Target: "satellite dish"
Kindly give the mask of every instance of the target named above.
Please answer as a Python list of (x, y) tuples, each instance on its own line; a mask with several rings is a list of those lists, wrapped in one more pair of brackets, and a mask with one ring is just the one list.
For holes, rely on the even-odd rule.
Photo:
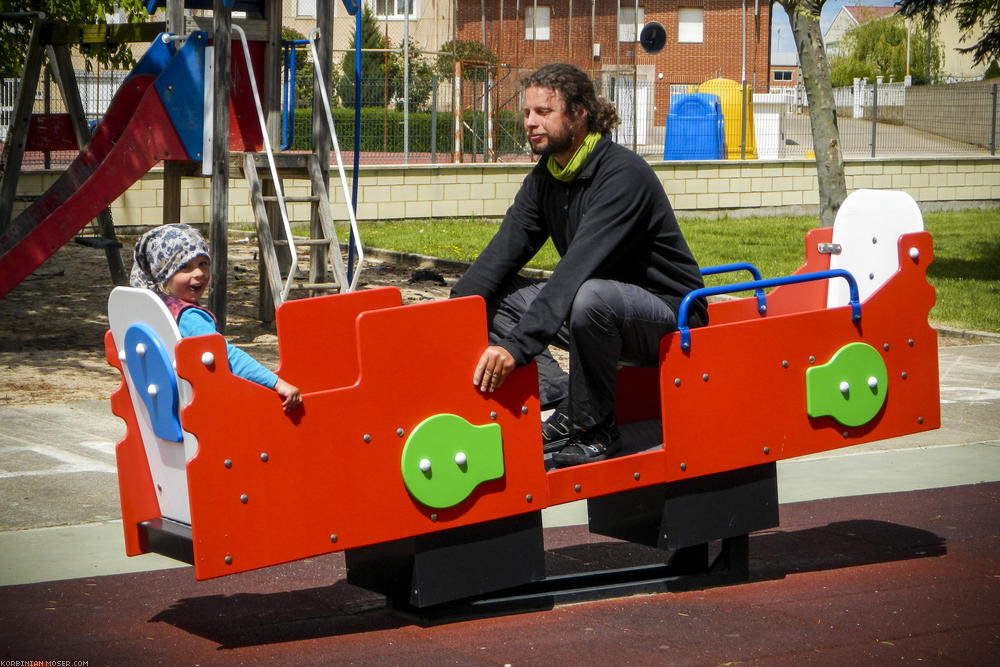
[(665, 45), (667, 37), (666, 31), (663, 25), (658, 22), (653, 21), (644, 25), (640, 32), (639, 39), (640, 45), (646, 53), (653, 55), (662, 50)]

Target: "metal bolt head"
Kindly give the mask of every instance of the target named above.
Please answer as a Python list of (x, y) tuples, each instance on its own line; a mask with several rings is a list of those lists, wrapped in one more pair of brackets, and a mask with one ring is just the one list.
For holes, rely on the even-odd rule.
[(265, 463), (269, 461), (269, 456), (266, 452), (262, 452), (260, 455), (260, 460)]
[(709, 374), (707, 373), (703, 373), (702, 377), (703, 381), (707, 382), (709, 379)]
[(908, 376), (908, 373), (905, 371), (904, 370), (901, 374), (901, 378), (905, 380)]
[(924, 418), (921, 416), (918, 417), (918, 422), (919, 424), (923, 424), (924, 422)]
[(490, 419), (492, 420), (496, 420), (497, 418), (497, 412), (495, 411), (491, 411), (490, 414)]
[(224, 467), (228, 469), (232, 467), (232, 463), (231, 459), (225, 459), (224, 462)]
[(370, 434), (365, 433), (367, 434), (364, 434), (363, 439), (365, 443), (370, 443), (372, 439)]
[(582, 487), (581, 486), (580, 484), (575, 484), (574, 487), (574, 491), (578, 493), (580, 492)]
[(396, 429), (397, 436), (402, 437), (404, 433), (404, 429), (400, 427)]
[(528, 407), (526, 406), (522, 406), (521, 410), (522, 414), (528, 414)]
[(338, 535), (336, 534), (331, 534), (330, 537), (330, 542), (332, 543), (336, 543), (338, 540)]
[(890, 344), (887, 342), (883, 344), (883, 348), (885, 351), (889, 351), (890, 347)]
[(634, 478), (634, 480), (639, 481), (641, 476), (639, 472), (635, 472), (633, 476)]
[(768, 456), (770, 452), (769, 447), (765, 446), (763, 449), (763, 453)]
[(248, 497), (245, 493), (240, 496), (240, 502), (244, 504), (248, 504)]
[(910, 338), (909, 340), (908, 338), (907, 344), (911, 347), (915, 346), (914, 345), (914, 339)]
[(430, 516), (430, 520), (435, 523), (438, 519), (438, 515), (436, 513), (432, 513)]
[(525, 498), (526, 502), (530, 503), (533, 502), (533, 498), (532, 494), (526, 494)]
[(686, 467), (687, 467), (685, 462), (683, 462), (680, 464), (680, 468), (682, 471), (686, 471)]
[(228, 565), (232, 564), (232, 556), (227, 554), (224, 558), (224, 562)]
[(814, 355), (810, 355), (809, 358), (809, 363), (811, 364), (815, 363), (815, 357)]
[(681, 379), (679, 378), (675, 378), (674, 381), (674, 385), (678, 387), (681, 385)]
[(783, 368), (786, 368), (786, 370), (789, 366), (789, 362), (786, 360), (782, 360), (781, 364)]

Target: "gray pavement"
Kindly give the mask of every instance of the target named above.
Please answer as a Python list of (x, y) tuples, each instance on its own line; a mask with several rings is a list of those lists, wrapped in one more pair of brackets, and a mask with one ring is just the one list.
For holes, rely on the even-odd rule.
[[(91, 401), (51, 405), (0, 408), (0, 505), (7, 510), (0, 517), (0, 586), (175, 567), (179, 563), (154, 555), (125, 558), (118, 501), (114, 446), (124, 433), (124, 424), (110, 413), (109, 401)], [(837, 497), (944, 487), (1000, 480), (1000, 343), (939, 348), (942, 427), (938, 430), (841, 449), (779, 463), (779, 496), (782, 503)], [(581, 501), (543, 511), (545, 526), (586, 523), (586, 505)]]

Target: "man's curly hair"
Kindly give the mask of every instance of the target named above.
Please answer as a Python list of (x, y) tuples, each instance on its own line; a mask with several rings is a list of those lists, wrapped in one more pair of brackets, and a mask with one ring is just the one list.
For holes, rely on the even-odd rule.
[(522, 80), (523, 88), (534, 87), (550, 88), (559, 92), (565, 103), (567, 112), (575, 112), (582, 107), (588, 111), (588, 131), (596, 131), (602, 134), (608, 133), (621, 123), (614, 106), (605, 99), (597, 96), (593, 83), (587, 74), (576, 66), (565, 63), (557, 63), (544, 66)]

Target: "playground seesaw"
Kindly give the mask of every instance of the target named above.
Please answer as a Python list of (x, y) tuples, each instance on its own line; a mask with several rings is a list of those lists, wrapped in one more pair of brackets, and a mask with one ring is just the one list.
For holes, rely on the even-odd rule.
[[(624, 454), (600, 463), (547, 472), (542, 453), (537, 378), (534, 367), (519, 368), (496, 394), (483, 396), (471, 382), (471, 372), (487, 340), (485, 305), (478, 297), (402, 306), (398, 290), (386, 288), (285, 302), (276, 311), (281, 375), (302, 389), (303, 407), (287, 416), (272, 392), (228, 372), (222, 336), (180, 339), (166, 308), (148, 292), (119, 287), (110, 296), (106, 359), (124, 375), (111, 407), (128, 425), (117, 454), (127, 553), (160, 552), (193, 564), (198, 580), (345, 550), (349, 581), (388, 594), (394, 601), (422, 607), (546, 582), (540, 510), (587, 498), (591, 531), (666, 549), (663, 581), (692, 576), (697, 585), (746, 578), (748, 533), (778, 525), (776, 461), (940, 426), (936, 335), (926, 321), (935, 293), (925, 279), (933, 248), (914, 201), (902, 193), (859, 191), (845, 201), (834, 228), (815, 229), (806, 236), (806, 262), (793, 276), (707, 288), (706, 292), (752, 291), (751, 296), (711, 304), (708, 327), (688, 330), (681, 312), (681, 330), (662, 339), (658, 368), (622, 367), (615, 410), (627, 444)], [(709, 563), (707, 544), (722, 539), (722, 552)]]

